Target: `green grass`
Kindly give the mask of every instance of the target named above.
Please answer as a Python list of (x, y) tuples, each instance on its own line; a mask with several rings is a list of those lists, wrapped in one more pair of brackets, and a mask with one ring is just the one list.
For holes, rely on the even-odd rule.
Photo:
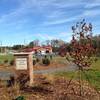
[[(89, 80), (91, 84), (91, 85), (95, 86), (99, 91), (100, 89), (100, 71), (98, 70), (88, 70), (90, 71), (86, 71), (88, 72), (86, 73), (89, 78)], [(84, 76), (85, 81), (86, 79), (86, 77)]]
[(4, 61), (7, 60), (9, 61), (7, 62), (9, 62), (14, 59), (13, 55), (9, 55), (11, 54), (7, 55), (0, 55), (0, 64), (4, 64)]
[(99, 56), (97, 62), (94, 62), (91, 67), (93, 68), (91, 69), (99, 70), (100, 72), (100, 58)]
[(67, 64), (67, 61), (65, 57), (58, 56), (54, 56), (56, 57), (53, 57), (53, 61), (63, 64)]
[[(84, 74), (83, 72), (82, 75), (83, 80), (87, 80), (86, 76), (87, 75), (89, 79), (90, 84), (96, 88), (98, 90), (100, 90), (100, 58), (97, 59), (99, 60), (95, 63), (93, 63), (89, 70), (85, 71), (86, 75)], [(71, 78), (72, 76), (76, 77), (74, 78), (75, 80), (78, 79), (78, 74), (76, 75), (75, 73), (77, 72), (59, 72), (54, 74), (56, 75), (54, 76), (59, 76), (57, 77), (61, 76), (59, 77)]]

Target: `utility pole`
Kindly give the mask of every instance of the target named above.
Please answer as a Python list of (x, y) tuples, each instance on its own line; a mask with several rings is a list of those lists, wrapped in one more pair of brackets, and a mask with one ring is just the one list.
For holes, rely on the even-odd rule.
[(26, 39), (24, 39), (24, 46), (26, 46)]

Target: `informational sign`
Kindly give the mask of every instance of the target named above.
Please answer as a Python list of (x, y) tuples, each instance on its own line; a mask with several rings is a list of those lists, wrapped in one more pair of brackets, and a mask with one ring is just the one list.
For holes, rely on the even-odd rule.
[(27, 58), (16, 58), (16, 70), (27, 70)]
[(33, 86), (34, 75), (33, 74), (33, 55), (34, 54), (25, 52), (22, 52), (18, 53), (14, 53), (15, 65), (15, 69), (16, 77), (18, 77), (21, 73), (25, 73), (28, 74), (29, 78), (30, 82), (29, 80), (29, 85), (32, 86)]

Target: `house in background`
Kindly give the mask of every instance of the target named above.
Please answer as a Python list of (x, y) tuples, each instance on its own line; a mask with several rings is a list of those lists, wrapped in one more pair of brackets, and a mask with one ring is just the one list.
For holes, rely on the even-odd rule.
[(49, 46), (36, 46), (32, 48), (27, 48), (22, 51), (24, 52), (32, 52), (33, 54), (40, 53), (41, 54), (52, 53), (52, 48), (49, 44)]

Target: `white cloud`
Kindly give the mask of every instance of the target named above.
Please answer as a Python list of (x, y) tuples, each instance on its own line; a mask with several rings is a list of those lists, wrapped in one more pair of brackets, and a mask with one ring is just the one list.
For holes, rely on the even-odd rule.
[[(29, 19), (24, 17), (24, 16), (29, 14), (30, 13), (32, 14), (30, 15), (35, 15), (37, 13), (44, 16), (44, 18), (43, 22), (38, 23), (41, 24), (43, 26), (56, 25), (65, 23), (69, 22), (83, 18), (87, 16), (92, 17), (100, 14), (99, 8), (98, 10), (91, 9), (87, 9), (88, 6), (89, 7), (98, 6), (100, 3), (96, 3), (100, 0), (96, 0), (92, 3), (87, 4), (86, 1), (80, 0), (74, 1), (76, 0), (18, 0), (19, 4), (19, 7), (14, 10), (8, 14), (6, 14), (0, 17), (0, 24), (2, 24), (2, 23), (6, 25), (15, 25), (20, 27), (21, 25), (25, 25), (25, 23), (29, 21)], [(86, 8), (83, 12), (83, 15), (82, 12), (79, 14), (73, 14), (73, 16), (69, 16), (67, 15), (71, 15), (70, 14), (67, 8), (72, 8), (72, 12), (70, 13), (75, 12), (73, 7), (77, 7), (78, 6), (85, 6)], [(86, 3), (86, 7), (85, 5)], [(76, 10), (78, 10), (77, 8)], [(34, 21), (34, 18), (33, 19)]]
[(13, 10), (9, 13), (5, 14), (1, 16), (0, 17), (0, 23), (8, 23), (6, 22), (12, 23), (14, 20), (16, 22), (19, 18), (20, 17), (21, 17), (24, 12), (25, 14), (25, 9), (26, 9), (22, 3), (21, 3), (18, 8), (17, 8)]
[(49, 35), (45, 33), (36, 33), (38, 34), (33, 34), (33, 36), (40, 39), (41, 40), (50, 40), (56, 38), (52, 35), (53, 34)]
[(52, 21), (48, 21), (44, 22), (45, 27), (46, 26), (51, 25), (56, 25), (65, 23), (70, 22), (72, 22), (73, 21), (81, 18), (81, 15), (76, 15), (78, 16), (75, 16), (67, 18), (67, 17), (63, 19), (59, 19), (55, 20), (55, 19)]
[(92, 1), (90, 2), (92, 3), (86, 3), (85, 8), (90, 9), (96, 7), (100, 7), (100, 0), (94, 0)]
[(84, 7), (87, 8), (92, 8), (100, 6), (100, 3), (90, 3), (92, 4), (88, 4)]
[[(29, 20), (26, 18), (24, 18), (25, 13), (27, 16), (30, 11), (31, 15), (35, 15), (36, 13), (41, 14), (41, 16), (43, 15), (44, 16), (43, 25), (52, 25), (61, 24), (63, 23), (72, 21), (80, 17), (76, 16), (70, 17), (67, 17), (67, 12), (69, 11), (63, 11), (59, 8), (63, 8), (77, 6), (81, 4), (82, 4), (82, 0), (77, 0), (77, 2), (74, 2), (74, 0), (67, 0), (69, 1), (61, 0), (62, 1), (58, 0), (21, 0), (23, 1), (18, 0), (19, 3), (19, 7), (14, 10), (8, 14), (6, 14), (0, 17), (0, 23), (6, 24), (5, 25), (9, 23), (10, 24), (14, 24), (17, 22), (15, 21), (20, 21), (24, 19), (25, 20)], [(52, 6), (55, 9), (51, 11)], [(24, 21), (21, 23), (24, 24)], [(33, 19), (34, 21), (34, 18)], [(42, 25), (42, 22), (41, 23)]]
[(73, 35), (68, 33), (70, 32), (61, 32), (60, 34), (59, 32), (59, 37), (69, 37)]
[(63, 1), (55, 3), (53, 5), (58, 8), (67, 8), (76, 7), (80, 5), (85, 5), (83, 4), (85, 3), (80, 0), (76, 1), (76, 2), (73, 0), (67, 0), (69, 1), (65, 1), (61, 2)]
[(98, 9), (92, 9), (90, 10), (85, 10), (83, 14), (83, 16), (93, 17), (99, 15), (100, 15), (100, 10)]
[(60, 32), (62, 33), (51, 34), (47, 35), (49, 34), (43, 33), (42, 33), (35, 34), (31, 35), (41, 40), (42, 41), (56, 39), (61, 39), (66, 41), (70, 41), (72, 34), (70, 33), (69, 35), (69, 32)]
[[(25, 24), (25, 19), (27, 23), (28, 20), (30, 19), (24, 18), (24, 14), (27, 14), (27, 16), (30, 11), (31, 15), (33, 15), (37, 13), (38, 13), (44, 16), (44, 20), (39, 24), (45, 25), (43, 26), (54, 25), (61, 24), (73, 21), (81, 18), (82, 17), (90, 16), (89, 17), (95, 16), (100, 14), (100, 11), (98, 10), (91, 10), (85, 9), (87, 10), (83, 11), (83, 14), (81, 14), (77, 15), (77, 14), (72, 16), (68, 16), (69, 10), (68, 12), (67, 8), (71, 8), (77, 6), (75, 7), (82, 5), (84, 6), (85, 4), (87, 5), (84, 7), (88, 8), (86, 7), (91, 7), (95, 6), (100, 5), (100, 3), (97, 3), (97, 0), (93, 3), (86, 4), (87, 3), (82, 1), (84, 0), (77, 0), (75, 3), (74, 0), (67, 0), (69, 1), (61, 0), (62, 1), (58, 0), (37, 0), (39, 1), (35, 0), (23, 0), (21, 1), (17, 1), (20, 3), (19, 7), (14, 10), (8, 14), (6, 14), (0, 17), (0, 23), (13, 25), (13, 24), (17, 25), (16, 24), (20, 26), (19, 24)], [(51, 7), (54, 7), (54, 10), (50, 11)], [(62, 10), (61, 8), (66, 8), (66, 10)], [(20, 22), (22, 23), (16, 23), (16, 21)], [(34, 21), (34, 18), (33, 19)]]
[[(79, 1), (77, 3), (73, 3), (74, 0), (70, 0), (66, 1), (62, 0), (64, 1), (56, 0), (21, 0), (23, 1), (18, 0), (19, 4), (19, 7), (14, 10), (8, 14), (6, 14), (0, 17), (0, 22), (6, 23), (8, 22), (12, 23), (10, 22), (16, 22), (14, 21), (19, 20), (24, 17), (24, 14), (26, 14), (30, 12), (32, 13), (30, 14), (34, 14), (34, 12), (36, 13), (40, 13), (44, 15), (46, 17), (51, 18), (55, 17), (56, 18), (57, 16), (61, 16), (63, 15), (64, 17), (65, 12), (62, 11), (58, 8), (62, 8), (63, 6), (63, 8), (76, 6), (79, 5), (81, 0), (77, 0)], [(53, 5), (54, 9), (55, 10), (51, 11), (50, 10), (52, 7)]]

